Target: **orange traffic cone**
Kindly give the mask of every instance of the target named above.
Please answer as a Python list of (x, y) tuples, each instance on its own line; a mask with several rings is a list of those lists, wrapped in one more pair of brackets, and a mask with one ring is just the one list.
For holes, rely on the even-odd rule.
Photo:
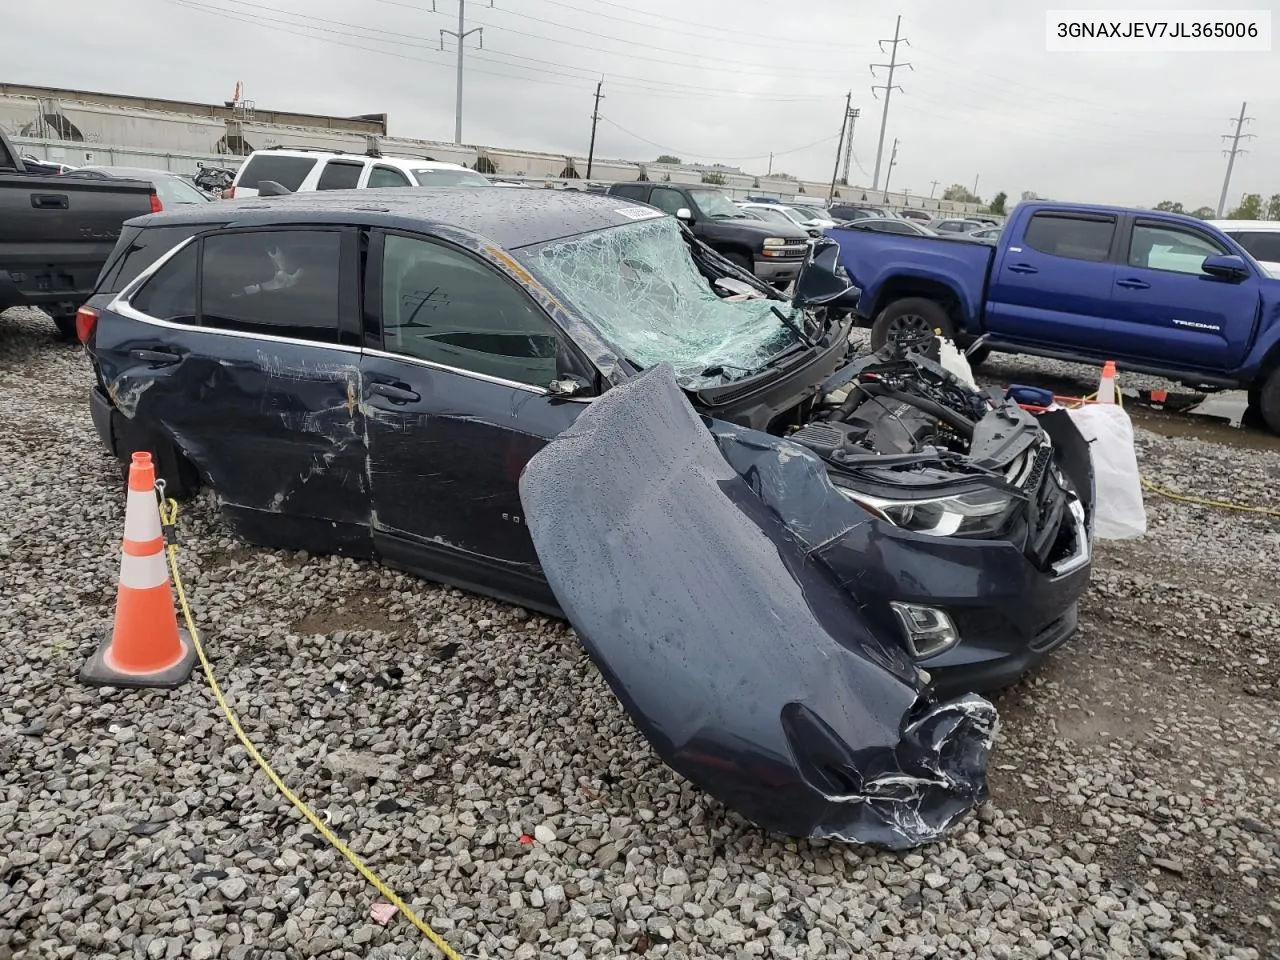
[(141, 687), (176, 687), (189, 680), (196, 657), (189, 634), (179, 629), (172, 597), (161, 520), (155, 492), (155, 470), (150, 453), (133, 453), (129, 479), (117, 604), (113, 632), (80, 671), (81, 682), (96, 686)]
[(1096, 403), (1112, 404), (1116, 402), (1115, 386), (1116, 374), (1116, 366), (1114, 361), (1108, 360), (1104, 365), (1096, 397)]

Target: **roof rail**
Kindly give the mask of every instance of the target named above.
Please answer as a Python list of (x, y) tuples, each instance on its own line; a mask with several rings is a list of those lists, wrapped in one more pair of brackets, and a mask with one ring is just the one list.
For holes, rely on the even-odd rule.
[(341, 154), (347, 154), (351, 152), (339, 149), (283, 145), (274, 145), (264, 149), (272, 151), (277, 150), (288, 150), (300, 152), (311, 152)]

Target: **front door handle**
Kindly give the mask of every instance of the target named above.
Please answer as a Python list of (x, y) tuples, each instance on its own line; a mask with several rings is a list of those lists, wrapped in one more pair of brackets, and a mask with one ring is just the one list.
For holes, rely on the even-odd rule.
[(394, 402), (400, 403), (415, 402), (420, 400), (420, 395), (411, 389), (393, 384), (381, 382), (373, 382), (370, 386), (371, 393), (384, 397)]
[(1149, 289), (1151, 285), (1143, 280), (1129, 278), (1131, 279), (1121, 279), (1116, 281), (1117, 286), (1132, 289)]
[(134, 359), (144, 362), (157, 365), (170, 365), (178, 363), (182, 358), (177, 354), (165, 351), (146, 349), (135, 349), (130, 352), (130, 356)]
[(1010, 272), (1025, 274), (1033, 274), (1038, 273), (1038, 268), (1025, 263), (1018, 263), (1012, 265), (1008, 268)]

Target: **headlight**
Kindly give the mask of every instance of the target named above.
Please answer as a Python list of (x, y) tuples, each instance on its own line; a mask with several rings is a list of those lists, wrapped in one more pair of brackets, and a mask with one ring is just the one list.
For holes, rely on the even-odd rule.
[(779, 247), (787, 245), (787, 241), (783, 238), (771, 237), (767, 237), (762, 241), (762, 246), (767, 248), (772, 247)]
[(934, 536), (985, 537), (994, 535), (1002, 529), (1018, 501), (1012, 495), (993, 489), (981, 489), (949, 497), (920, 500), (889, 500), (870, 496), (844, 488), (839, 488), (845, 496), (881, 515), (896, 525), (918, 533)]

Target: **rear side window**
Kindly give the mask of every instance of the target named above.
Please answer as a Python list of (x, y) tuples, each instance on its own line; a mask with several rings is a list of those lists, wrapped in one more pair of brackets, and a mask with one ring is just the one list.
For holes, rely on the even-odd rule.
[(111, 257), (100, 275), (95, 293), (104, 294), (116, 294), (168, 251), (194, 234), (208, 228), (209, 224), (185, 224), (181, 226), (147, 229), (125, 226)]
[(151, 317), (172, 322), (193, 323), (197, 316), (196, 299), (199, 243), (192, 243), (180, 251), (151, 277), (131, 299), (131, 306)]
[(357, 162), (343, 161), (327, 161), (317, 184), (317, 190), (331, 190), (352, 189), (356, 188), (363, 169), (363, 164)]
[(1247, 232), (1242, 231), (1228, 233), (1256, 260), (1270, 262), (1280, 262), (1280, 231), (1272, 232)]
[(296, 192), (317, 162), (314, 158), (275, 155), (263, 153), (252, 156), (246, 164), (238, 181), (238, 185), (251, 189), (259, 189), (260, 181), (275, 181), (291, 191)]
[(406, 187), (410, 185), (408, 178), (401, 172), (394, 168), (382, 165), (375, 165), (372, 170), (367, 184), (368, 188), (397, 187)]
[(1023, 240), (1024, 244), (1040, 252), (1061, 257), (1102, 263), (1108, 259), (1116, 225), (1113, 218), (1086, 218), (1048, 214), (1034, 214), (1029, 222)]
[(203, 240), (200, 310), (200, 323), (207, 327), (280, 336), (325, 343), (338, 343), (340, 247), (341, 235), (335, 231), (291, 230), (212, 235)]

